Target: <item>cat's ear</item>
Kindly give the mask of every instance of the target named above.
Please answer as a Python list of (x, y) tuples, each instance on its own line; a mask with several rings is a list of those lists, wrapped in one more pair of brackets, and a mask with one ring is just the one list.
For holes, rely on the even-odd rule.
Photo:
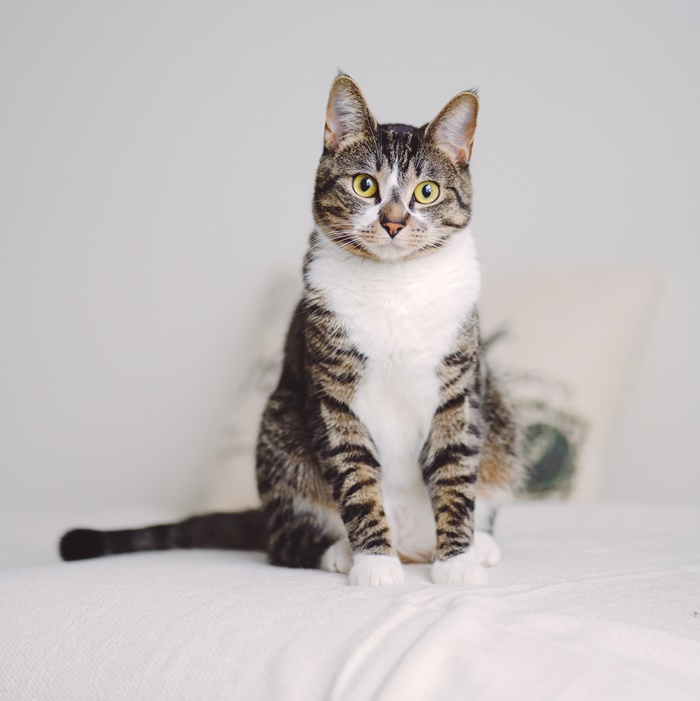
[(334, 81), (331, 87), (328, 101), (324, 139), (325, 147), (334, 152), (338, 151), (342, 145), (358, 137), (370, 136), (376, 132), (377, 125), (357, 84), (348, 75), (340, 75)]
[(426, 137), (445, 152), (459, 165), (463, 165), (469, 162), (471, 154), (476, 126), (478, 110), (478, 98), (476, 93), (465, 91), (455, 96), (426, 128)]

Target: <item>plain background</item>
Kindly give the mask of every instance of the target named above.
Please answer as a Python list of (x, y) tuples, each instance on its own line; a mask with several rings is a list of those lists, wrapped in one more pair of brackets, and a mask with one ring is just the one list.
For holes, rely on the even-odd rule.
[(360, 83), (378, 120), (426, 123), (458, 90), (479, 86), (482, 105), (472, 167), (475, 186), (475, 228), (484, 271), (561, 265), (656, 265), (666, 272), (666, 284), (623, 413), (604, 481), (604, 499), (700, 504), (699, 392), (700, 302), (698, 199), (700, 152), (700, 5), (696, 2), (414, 2), (290, 3), (182, 2), (7, 2), (0, 5), (0, 509), (37, 506), (43, 509), (149, 502), (186, 509), (198, 497), (231, 396), (241, 380), (261, 294), (275, 270), (299, 263), (311, 225), (310, 201), (329, 84), (340, 66)]

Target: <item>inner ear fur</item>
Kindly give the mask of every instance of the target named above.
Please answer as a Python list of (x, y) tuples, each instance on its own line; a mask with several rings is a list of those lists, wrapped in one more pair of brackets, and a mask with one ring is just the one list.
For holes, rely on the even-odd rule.
[(325, 147), (335, 153), (345, 144), (359, 137), (369, 136), (376, 132), (377, 124), (357, 84), (348, 75), (340, 75), (334, 81), (331, 86), (327, 107), (324, 140)]
[(452, 98), (433, 121), (426, 127), (426, 137), (445, 152), (459, 165), (464, 165), (468, 163), (471, 157), (478, 112), (479, 102), (476, 93), (469, 91), (464, 91)]

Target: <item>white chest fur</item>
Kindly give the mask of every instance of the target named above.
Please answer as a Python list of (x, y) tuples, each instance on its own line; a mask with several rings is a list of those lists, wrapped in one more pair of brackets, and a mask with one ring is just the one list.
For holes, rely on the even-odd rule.
[(459, 328), (476, 302), (480, 286), (480, 274), (472, 236), (468, 230), (455, 235), (450, 242), (435, 252), (413, 260), (385, 263), (365, 259), (346, 252), (329, 243), (321, 246), (308, 271), (310, 285), (322, 292), (356, 347), (367, 358), (366, 369), (351, 407), (367, 427), (378, 450), (382, 475), (382, 494), (394, 545), (403, 556), (416, 560), (430, 560), (435, 547), (435, 525), (428, 497), (418, 466), (418, 458), (439, 401), (438, 367), (442, 358), (451, 350)]

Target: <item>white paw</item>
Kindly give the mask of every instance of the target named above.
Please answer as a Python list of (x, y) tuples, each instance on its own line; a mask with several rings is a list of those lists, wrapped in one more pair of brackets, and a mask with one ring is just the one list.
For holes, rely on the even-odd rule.
[(402, 566), (398, 558), (394, 556), (366, 554), (355, 554), (354, 563), (349, 575), (349, 584), (359, 586), (390, 586), (404, 583), (404, 574)]
[(474, 548), (470, 548), (467, 552), (457, 555), (446, 560), (438, 560), (433, 563), (431, 571), (431, 577), (434, 583), (440, 584), (463, 585), (483, 585), (487, 583), (487, 572), (477, 559)]
[(478, 563), (489, 567), (497, 565), (500, 561), (501, 557), (500, 549), (491, 535), (482, 531), (475, 531), (474, 536), (473, 549)]
[(352, 555), (348, 539), (345, 538), (338, 541), (328, 548), (322, 556), (320, 565), (321, 569), (331, 572), (336, 572), (346, 574), (350, 571), (352, 564)]

